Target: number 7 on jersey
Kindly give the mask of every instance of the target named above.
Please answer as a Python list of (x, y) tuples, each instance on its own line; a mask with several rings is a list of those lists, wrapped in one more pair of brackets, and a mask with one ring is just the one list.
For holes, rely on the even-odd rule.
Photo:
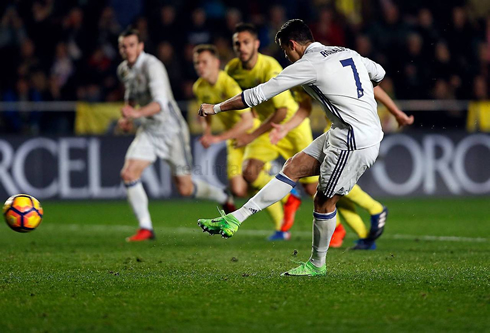
[(340, 61), (344, 68), (345, 67), (350, 66), (352, 70), (357, 88), (357, 92), (358, 98), (361, 98), (364, 94), (364, 93), (357, 69), (354, 62), (352, 58), (348, 58)]

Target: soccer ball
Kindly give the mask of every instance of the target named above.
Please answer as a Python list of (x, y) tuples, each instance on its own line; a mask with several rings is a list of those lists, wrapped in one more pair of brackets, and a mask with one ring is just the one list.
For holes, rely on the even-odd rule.
[(29, 232), (38, 227), (42, 220), (43, 214), (43, 210), (38, 200), (32, 196), (25, 194), (18, 194), (8, 198), (3, 207), (3, 213), (8, 226), (15, 231), (24, 233)]

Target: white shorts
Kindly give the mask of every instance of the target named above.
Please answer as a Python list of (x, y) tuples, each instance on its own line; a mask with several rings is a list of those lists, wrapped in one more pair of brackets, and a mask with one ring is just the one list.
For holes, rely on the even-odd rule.
[(328, 131), (313, 141), (303, 152), (316, 159), (321, 163), (320, 170), (320, 176), (317, 191), (321, 192), (330, 198), (336, 195), (346, 195), (352, 189), (364, 172), (374, 164), (379, 152), (379, 143), (373, 146), (366, 148), (352, 151), (339, 149), (331, 146), (328, 140)]
[(169, 164), (173, 176), (181, 176), (190, 174), (192, 166), (192, 158), (189, 141), (189, 134), (185, 128), (177, 133), (163, 136), (159, 135), (155, 135), (149, 132), (139, 128), (134, 139), (128, 149), (125, 158), (155, 162), (157, 157), (165, 161)]

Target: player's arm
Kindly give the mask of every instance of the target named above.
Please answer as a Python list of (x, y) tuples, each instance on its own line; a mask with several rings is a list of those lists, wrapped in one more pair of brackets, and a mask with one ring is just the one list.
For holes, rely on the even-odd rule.
[(123, 116), (129, 119), (137, 119), (143, 117), (149, 117), (156, 114), (162, 110), (161, 105), (157, 102), (154, 101), (145, 106), (138, 109), (137, 109), (130, 105), (129, 104), (124, 106), (121, 110)]
[(205, 117), (207, 118), (200, 118), (200, 122), (203, 130), (203, 134), (204, 136), (213, 134), (212, 133), (212, 127), (211, 129), (212, 120), (213, 119), (209, 118)]
[(302, 59), (284, 69), (279, 75), (266, 82), (255, 87), (247, 90), (219, 104), (214, 105), (210, 104), (202, 104), (199, 110), (199, 116), (206, 116), (211, 115), (225, 111), (237, 110), (258, 105), (283, 92), (284, 91), (296, 86), (312, 83), (316, 81), (317, 74), (315, 69), (311, 63), (307, 60)]
[(407, 116), (404, 112), (399, 109), (391, 98), (379, 85), (374, 88), (374, 97), (387, 108), (390, 113), (394, 116), (400, 128), (401, 127), (413, 124), (414, 120), (414, 116)]
[(306, 118), (310, 116), (312, 109), (312, 103), (311, 98), (308, 97), (298, 102), (299, 108), (293, 116), (289, 121), (283, 124), (273, 123), (273, 129), (270, 133), (269, 137), (272, 144), (276, 144), (288, 134), (292, 130), (301, 124)]
[(260, 126), (251, 133), (246, 133), (241, 136), (236, 140), (235, 147), (243, 147), (250, 143), (263, 134), (273, 129), (273, 124), (282, 122), (285, 118), (287, 114), (287, 108), (279, 108), (266, 119), (262, 122)]
[[(134, 126), (132, 119), (129, 119), (123, 116), (122, 112), (121, 111), (121, 116), (122, 116), (118, 121), (118, 125), (121, 130), (125, 132), (129, 132), (129, 131), (133, 130)], [(124, 102), (125, 106), (128, 105), (133, 107), (137, 104), (136, 103), (133, 97), (132, 98), (131, 90), (128, 83), (124, 83)], [(123, 82), (122, 69), (120, 65), (117, 70), (117, 75), (120, 81)]]
[[(205, 135), (199, 140), (206, 149), (211, 145), (214, 144), (231, 139), (237, 139), (247, 131), (253, 127), (253, 116), (251, 112), (244, 112), (241, 116), (241, 120), (235, 124), (232, 128), (218, 135)], [(209, 117), (205, 119), (210, 119)]]
[(235, 139), (241, 135), (245, 133), (253, 127), (254, 118), (251, 112), (244, 112), (241, 116), (241, 120), (238, 122), (230, 129), (217, 136), (221, 142), (230, 139)]

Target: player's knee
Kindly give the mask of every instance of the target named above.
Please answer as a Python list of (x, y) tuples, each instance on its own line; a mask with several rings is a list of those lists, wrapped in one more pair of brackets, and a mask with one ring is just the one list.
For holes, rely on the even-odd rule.
[(177, 186), (176, 185), (178, 191), (181, 196), (188, 197), (192, 195), (194, 191), (192, 184), (182, 183), (178, 183)]
[(258, 177), (258, 173), (254, 170), (252, 168), (248, 168), (243, 171), (243, 177), (245, 181), (249, 184), (252, 184)]
[(131, 172), (131, 170), (129, 169), (123, 169), (121, 172), (121, 178), (124, 183), (132, 182), (136, 180), (136, 176), (135, 173)]

